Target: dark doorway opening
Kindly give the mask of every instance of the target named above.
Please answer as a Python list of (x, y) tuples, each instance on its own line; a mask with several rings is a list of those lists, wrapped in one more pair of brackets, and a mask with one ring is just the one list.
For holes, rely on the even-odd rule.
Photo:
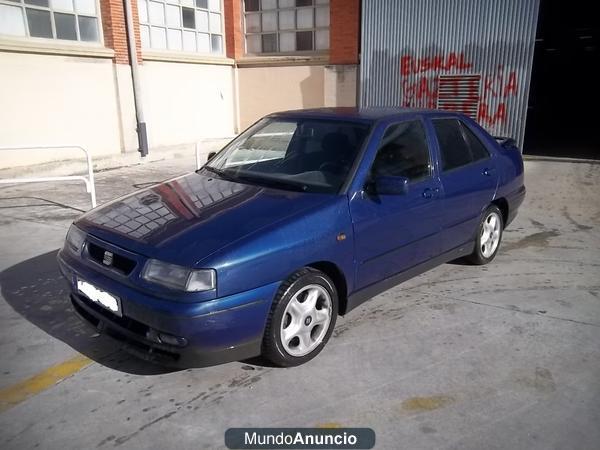
[(600, 159), (600, 128), (598, 111), (600, 95), (600, 53), (598, 48), (599, 34), (599, 22), (596, 2), (576, 0), (541, 0), (529, 98), (524, 147), (524, 154), (564, 157)]

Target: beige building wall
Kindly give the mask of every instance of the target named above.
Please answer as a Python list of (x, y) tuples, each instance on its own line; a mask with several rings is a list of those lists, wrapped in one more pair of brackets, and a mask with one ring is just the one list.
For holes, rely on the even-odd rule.
[[(229, 65), (146, 60), (140, 67), (143, 106), (147, 125), (150, 153), (155, 148), (185, 145), (191, 149), (194, 143), (203, 139), (230, 137), (263, 116), (275, 111), (328, 106), (353, 106), (356, 102), (356, 66), (296, 65), (235, 68)], [(49, 145), (71, 144), (85, 146), (95, 159), (127, 152), (134, 153), (138, 148), (131, 70), (128, 65), (114, 64), (110, 58), (0, 52), (0, 146)], [(0, 152), (0, 169), (79, 158), (81, 154), (71, 150), (21, 151)]]
[(356, 106), (357, 72), (357, 66), (353, 65), (292, 65), (286, 66), (238, 67), (238, 72), (240, 128), (243, 130), (264, 115), (278, 111), (329, 106)]
[(218, 138), (232, 136), (234, 132), (234, 91), (233, 68), (227, 65), (223, 65), (146, 61), (140, 68), (143, 94), (142, 98), (150, 148), (193, 143), (204, 138)]
[(321, 65), (302, 65), (304, 66), (260, 67), (238, 67), (239, 102), (240, 128), (244, 129), (263, 116), (270, 113), (283, 110), (319, 107), (324, 106), (324, 88), (325, 66)]
[(325, 68), (324, 93), (324, 100), (325, 106), (352, 107), (357, 106), (357, 80), (358, 66), (354, 65), (332, 65)]
[[(115, 76), (114, 65), (110, 59), (0, 52), (0, 146), (47, 145), (76, 144), (84, 146), (95, 156), (105, 155), (121, 151), (118, 118), (118, 102), (115, 90)], [(81, 154), (71, 151), (51, 150), (0, 152), (0, 169), (69, 158)]]
[[(94, 159), (118, 155), (124, 152), (136, 152), (138, 147), (134, 101), (130, 66), (113, 63), (110, 58), (86, 57), (0, 52), (0, 146), (80, 145), (89, 150)], [(145, 61), (140, 67), (142, 99), (148, 131), (150, 151), (154, 148), (186, 145), (192, 150), (194, 142), (207, 138), (231, 137), (235, 130), (233, 67), (227, 65), (195, 64), (168, 62)], [(75, 150), (20, 150), (0, 152), (0, 169), (79, 158), (84, 158), (83, 154)]]

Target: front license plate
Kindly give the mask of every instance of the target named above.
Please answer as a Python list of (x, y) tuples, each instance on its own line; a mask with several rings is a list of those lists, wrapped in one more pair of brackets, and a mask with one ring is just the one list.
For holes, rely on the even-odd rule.
[(119, 298), (102, 290), (91, 284), (83, 280), (77, 279), (77, 285), (78, 291), (85, 295), (89, 299), (107, 309), (117, 315), (122, 317), (121, 307), (121, 303)]

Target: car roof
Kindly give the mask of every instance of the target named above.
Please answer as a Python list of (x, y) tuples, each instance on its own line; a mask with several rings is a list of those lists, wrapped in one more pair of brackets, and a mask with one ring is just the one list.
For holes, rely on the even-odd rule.
[(361, 122), (374, 122), (386, 119), (400, 119), (417, 114), (424, 115), (432, 115), (439, 116), (450, 115), (455, 116), (460, 114), (453, 111), (445, 111), (433, 109), (410, 108), (390, 107), (371, 107), (367, 108), (351, 107), (329, 107), (325, 108), (319, 108), (291, 110), (273, 113), (268, 116), (269, 117), (307, 118), (316, 119), (340, 119)]

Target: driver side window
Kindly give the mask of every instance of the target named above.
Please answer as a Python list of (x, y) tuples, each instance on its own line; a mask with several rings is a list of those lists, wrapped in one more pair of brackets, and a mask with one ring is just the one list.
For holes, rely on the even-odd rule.
[(429, 176), (431, 172), (430, 156), (423, 126), (419, 120), (415, 120), (391, 125), (387, 128), (384, 135), (371, 170), (371, 177), (384, 176), (398, 176), (407, 178), (411, 181), (421, 180)]

